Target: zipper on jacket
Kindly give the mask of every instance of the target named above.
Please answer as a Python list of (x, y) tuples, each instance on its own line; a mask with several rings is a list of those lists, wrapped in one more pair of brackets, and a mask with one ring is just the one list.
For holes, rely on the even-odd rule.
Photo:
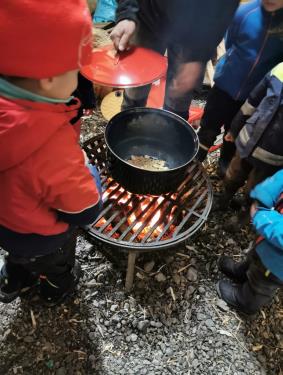
[(236, 96), (235, 100), (239, 100), (239, 97), (243, 88), (252, 74), (254, 70), (257, 65), (262, 54), (269, 36), (270, 26), (271, 26), (274, 14), (273, 12), (270, 16), (270, 18), (269, 22), (263, 42), (262, 46), (258, 54), (252, 67), (247, 76), (247, 77), (244, 82), (241, 86)]

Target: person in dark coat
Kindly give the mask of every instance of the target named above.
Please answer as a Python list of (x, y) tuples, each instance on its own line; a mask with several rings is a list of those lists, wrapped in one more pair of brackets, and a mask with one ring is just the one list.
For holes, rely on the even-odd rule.
[[(227, 32), (225, 39), (226, 52), (217, 64), (214, 78), (215, 84), (209, 94), (198, 134), (200, 142), (200, 148), (197, 157), (198, 161), (203, 161), (206, 157), (208, 151), (221, 131), (221, 127), (224, 126), (225, 134), (229, 131), (232, 120), (252, 90), (274, 66), (283, 61), (283, 0), (268, 1), (264, 0), (253, 0), (239, 7)], [(223, 176), (235, 152), (234, 144), (224, 139), (219, 160), (219, 175)]]
[[(198, 84), (203, 75), (206, 63), (212, 57), (228, 26), (238, 5), (239, 0), (203, 0), (200, 4), (199, 0), (119, 0), (117, 14), (117, 24), (111, 34), (114, 45), (119, 52), (128, 48), (130, 41), (136, 45), (150, 48), (162, 54), (167, 50), (168, 58), (168, 66), (166, 90), (164, 105), (164, 109), (174, 112), (187, 120), (193, 90)], [(150, 85), (125, 90), (123, 109), (146, 105)]]

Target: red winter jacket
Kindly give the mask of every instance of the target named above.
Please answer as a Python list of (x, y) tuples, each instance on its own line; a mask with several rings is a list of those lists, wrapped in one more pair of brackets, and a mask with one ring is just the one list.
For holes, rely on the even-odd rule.
[(73, 105), (41, 103), (22, 100), (10, 100), (0, 96), (0, 227), (10, 230), (19, 234), (34, 234), (48, 236), (57, 235), (68, 231), (69, 227), (68, 223), (59, 219), (60, 213), (73, 214), (79, 214), (97, 205), (100, 197), (94, 181), (85, 164), (84, 155), (78, 143), (78, 137), (74, 128), (69, 121), (77, 115), (78, 104)]

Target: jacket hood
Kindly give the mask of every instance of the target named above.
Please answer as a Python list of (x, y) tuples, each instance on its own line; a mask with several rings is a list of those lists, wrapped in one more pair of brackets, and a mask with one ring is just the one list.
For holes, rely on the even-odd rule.
[(76, 116), (80, 103), (76, 99), (76, 103), (72, 105), (59, 104), (41, 103), (22, 100), (11, 100), (0, 96), (0, 145), (1, 149), (0, 158), (0, 171), (4, 171), (21, 163), (44, 145), (60, 128), (69, 123), (70, 120)]

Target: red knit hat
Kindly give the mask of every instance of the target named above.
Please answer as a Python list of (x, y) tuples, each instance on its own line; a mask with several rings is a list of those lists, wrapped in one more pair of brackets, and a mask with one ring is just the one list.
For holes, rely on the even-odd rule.
[(38, 79), (52, 77), (73, 70), (90, 63), (92, 44), (91, 21), (90, 15), (85, 0), (50, 0), (46, 1), (32, 0), (1, 0), (0, 13), (0, 49), (1, 53), (0, 62), (0, 75), (23, 77)]

